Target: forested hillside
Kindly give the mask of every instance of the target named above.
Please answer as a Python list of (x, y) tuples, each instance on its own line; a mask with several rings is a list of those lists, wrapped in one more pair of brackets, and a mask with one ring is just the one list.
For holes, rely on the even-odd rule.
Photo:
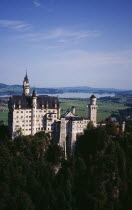
[(107, 126), (95, 128), (91, 125), (89, 125), (83, 136), (80, 137), (77, 141), (74, 155), (69, 156), (67, 160), (64, 160), (62, 147), (61, 149), (56, 142), (52, 142), (47, 134), (40, 132), (33, 137), (31, 136), (20, 136), (11, 141), (5, 126), (0, 126), (0, 210), (81, 210), (128, 210), (132, 209), (132, 129), (130, 121), (127, 127), (126, 133), (117, 133), (116, 129), (110, 121)]

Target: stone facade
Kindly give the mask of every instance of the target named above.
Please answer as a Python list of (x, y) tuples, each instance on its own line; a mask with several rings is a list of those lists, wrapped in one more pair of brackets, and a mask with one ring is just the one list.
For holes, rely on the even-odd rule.
[(61, 146), (64, 148), (66, 147), (66, 144), (70, 145), (71, 150), (74, 150), (74, 146), (77, 138), (77, 136), (82, 135), (84, 131), (87, 127), (88, 124), (90, 120), (89, 119), (81, 118), (83, 117), (78, 117), (75, 113), (73, 114), (72, 110), (71, 110), (61, 117), (60, 130), (60, 141), (59, 141)]
[(11, 134), (13, 138), (17, 135), (18, 130), (22, 129), (21, 130), (22, 134), (25, 135), (34, 135), (36, 132), (43, 131), (50, 133), (54, 131), (58, 132), (57, 127), (55, 124), (60, 118), (60, 110), (58, 97), (40, 96), (36, 96), (36, 94), (35, 89), (32, 94), (31, 96), (29, 93), (29, 89), (30, 87), (28, 79), (26, 74), (24, 79), (23, 86), (23, 94), (21, 95), (15, 95), (10, 97), (8, 105), (9, 110), (8, 117), (8, 126)]
[(74, 150), (74, 146), (78, 135), (82, 135), (88, 124), (91, 120), (96, 127), (97, 125), (97, 110), (98, 106), (96, 104), (96, 98), (93, 94), (90, 98), (90, 103), (88, 106), (88, 118), (78, 117), (75, 112), (75, 107), (73, 107), (62, 116), (60, 116), (60, 109), (58, 97), (42, 96), (37, 96), (34, 89), (32, 95), (30, 95), (30, 86), (27, 74), (26, 75), (23, 82), (23, 95), (15, 95), (10, 97), (8, 105), (9, 109), (8, 118), (8, 126), (13, 139), (17, 134), (20, 129), (23, 135), (33, 135), (40, 131), (44, 131), (51, 134), (52, 138), (58, 140), (58, 143), (64, 148), (65, 154), (66, 152), (67, 144), (71, 150)]

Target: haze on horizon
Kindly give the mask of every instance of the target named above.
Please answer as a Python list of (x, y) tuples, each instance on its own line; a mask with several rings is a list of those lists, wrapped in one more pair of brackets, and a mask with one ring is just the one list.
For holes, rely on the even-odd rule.
[(103, 88), (132, 89), (132, 81), (131, 83), (132, 72), (132, 1), (128, 0), (27, 0), (13, 0), (9, 2), (8, 0), (1, 0), (0, 5), (0, 83), (11, 84), (21, 84), (25, 75), (26, 69), (27, 69), (31, 86), (42, 87), (58, 87), (85, 86)]

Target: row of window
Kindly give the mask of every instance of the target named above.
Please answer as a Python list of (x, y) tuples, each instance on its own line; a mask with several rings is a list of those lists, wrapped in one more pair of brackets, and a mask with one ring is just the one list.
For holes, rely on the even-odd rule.
[(82, 123), (86, 124), (88, 122), (86, 121), (75, 121), (72, 123), (82, 124)]
[(31, 120), (23, 120), (21, 121), (17, 120), (16, 123), (23, 122), (23, 123), (26, 122), (31, 122)]
[[(24, 113), (24, 111), (18, 111), (15, 113)], [(31, 113), (33, 111), (26, 111), (26, 113)]]
[[(43, 119), (44, 115), (35, 115), (37, 116), (33, 115), (33, 117), (40, 117), (38, 118), (42, 117)], [(21, 117), (17, 115), (16, 118), (24, 118), (24, 116), (21, 116)], [(31, 114), (30, 116), (26, 115), (25, 118), (31, 118)], [(57, 115), (53, 116), (56, 117), (56, 116)]]
[(53, 114), (49, 114), (46, 116), (51, 117), (55, 117), (57, 116)]
[[(48, 111), (44, 110), (42, 110), (44, 111), (40, 110), (35, 112), (39, 113), (46, 112)], [(55, 113), (57, 111), (54, 110), (50, 111), (49, 109), (48, 113), (53, 113), (51, 112)], [(16, 113), (24, 113), (26, 111), (16, 111)], [(27, 109), (26, 113), (31, 113), (33, 111), (29, 110), (29, 112)]]
[[(26, 127), (26, 129), (22, 129), (23, 132), (24, 130), (27, 131), (31, 131), (31, 128), (27, 129)], [(36, 128), (36, 130), (44, 130), (43, 126), (42, 128)], [(33, 130), (34, 130), (34, 129), (33, 128)]]
[[(20, 116), (16, 116), (16, 118), (24, 118), (23, 116), (19, 117)], [(25, 118), (30, 118), (32, 117), (30, 116), (25, 116)]]
[(97, 107), (92, 107), (92, 110), (97, 110)]
[(54, 130), (55, 132), (55, 128), (50, 127), (50, 128), (47, 129), (49, 130)]

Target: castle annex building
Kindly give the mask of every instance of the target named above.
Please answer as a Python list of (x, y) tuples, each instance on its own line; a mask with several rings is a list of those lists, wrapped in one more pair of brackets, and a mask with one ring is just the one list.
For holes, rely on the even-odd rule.
[(84, 130), (87, 126), (90, 120), (92, 121), (95, 127), (97, 124), (97, 110), (98, 106), (96, 104), (96, 98), (93, 94), (90, 99), (90, 103), (88, 106), (88, 118), (82, 118), (77, 116), (75, 112), (75, 107), (73, 107), (62, 116), (60, 116), (60, 110), (59, 101), (58, 97), (44, 96), (37, 96), (35, 89), (30, 96), (30, 86), (27, 74), (26, 75), (23, 82), (23, 91), (22, 95), (14, 95), (10, 97), (8, 105), (9, 110), (8, 117), (8, 126), (13, 139), (17, 134), (20, 129), (23, 135), (33, 135), (38, 132), (43, 131), (50, 133), (53, 138), (57, 140), (62, 147), (66, 149), (66, 145), (67, 139), (72, 149), (74, 146), (74, 144), (78, 135), (82, 135)]

